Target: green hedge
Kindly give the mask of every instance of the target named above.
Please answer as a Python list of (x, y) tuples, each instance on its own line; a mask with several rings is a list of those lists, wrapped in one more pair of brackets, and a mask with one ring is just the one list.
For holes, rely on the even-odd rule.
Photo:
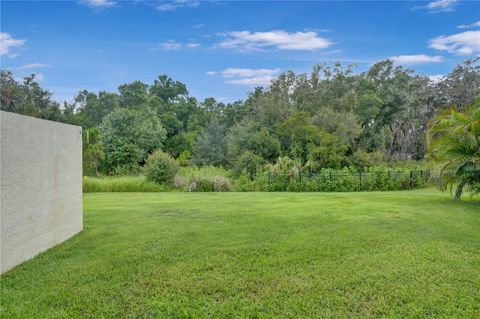
[(371, 167), (364, 173), (357, 172), (347, 168), (342, 170), (323, 170), (318, 174), (300, 174), (297, 176), (276, 176), (266, 172), (269, 176), (267, 182), (263, 184), (262, 190), (269, 192), (281, 191), (296, 192), (343, 192), (366, 191), (375, 191), (398, 190), (423, 187), (427, 182), (427, 176), (420, 176), (416, 173), (411, 179), (409, 170), (402, 170), (390, 171), (384, 167)]
[(256, 175), (253, 179), (247, 174), (231, 179), (228, 172), (224, 169), (212, 167), (192, 168), (182, 168), (174, 179), (173, 185), (158, 184), (147, 180), (144, 176), (104, 177), (97, 178), (93, 177), (83, 177), (83, 192), (154, 192), (175, 191), (198, 192), (258, 191), (273, 192), (342, 192), (398, 190), (423, 187), (428, 182), (427, 177), (414, 174), (413, 179), (410, 178), (410, 170), (404, 169), (391, 170), (382, 166), (369, 168), (361, 177), (360, 185), (360, 173), (351, 168), (347, 168), (340, 170), (325, 169), (316, 174), (301, 173), (295, 176), (277, 175), (264, 171)]

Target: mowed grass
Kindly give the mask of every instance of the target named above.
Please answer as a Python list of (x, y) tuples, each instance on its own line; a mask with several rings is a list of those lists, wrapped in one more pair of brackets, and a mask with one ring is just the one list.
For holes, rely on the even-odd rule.
[(317, 318), (480, 318), (480, 201), (468, 200), (454, 204), (450, 202), (449, 195), (429, 189), (399, 192), (349, 193), (105, 193), (84, 194), (84, 232), (14, 269), (1, 277), (1, 318)]

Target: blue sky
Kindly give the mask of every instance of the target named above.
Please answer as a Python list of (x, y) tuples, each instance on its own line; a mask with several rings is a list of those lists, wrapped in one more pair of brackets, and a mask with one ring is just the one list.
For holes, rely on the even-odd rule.
[(142, 1), (86, 0), (82, 1), (1, 1), (1, 67), (12, 71), (17, 78), (36, 72), (41, 85), (53, 91), (57, 100), (71, 100), (81, 89), (115, 91), (119, 85), (137, 80), (150, 83), (162, 73), (187, 84), (190, 94), (200, 99), (211, 96), (226, 102), (242, 99), (256, 86), (263, 85), (283, 71), (308, 72), (317, 63), (340, 61), (345, 64), (356, 63), (358, 72), (363, 71), (377, 61), (388, 58), (427, 75), (435, 76), (449, 73), (456, 63), (480, 55), (480, 2), (447, 0), (424, 2), (406, 1), (336, 2), (261, 2), (176, 0), (172, 1)]

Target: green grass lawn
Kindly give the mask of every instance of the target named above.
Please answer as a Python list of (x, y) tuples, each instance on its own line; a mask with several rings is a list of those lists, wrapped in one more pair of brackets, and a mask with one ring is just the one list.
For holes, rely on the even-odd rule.
[(480, 318), (480, 201), (468, 200), (454, 204), (450, 202), (449, 195), (426, 189), (413, 191), (360, 193), (91, 193), (84, 196), (84, 232), (11, 271), (1, 277), (1, 318), (70, 318), (75, 317), (192, 318), (380, 318)]

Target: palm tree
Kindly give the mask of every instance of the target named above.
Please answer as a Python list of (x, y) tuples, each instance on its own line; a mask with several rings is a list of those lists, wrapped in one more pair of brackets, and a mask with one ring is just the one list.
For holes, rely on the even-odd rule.
[(427, 133), (427, 143), (429, 147), (429, 155), (431, 159), (439, 168), (440, 183), (442, 190), (449, 187), (451, 192), (456, 184), (456, 188), (453, 200), (458, 200), (461, 196), (465, 187), (478, 188), (480, 184), (480, 98), (475, 104), (462, 110), (458, 110), (454, 108), (446, 110), (433, 119)]

